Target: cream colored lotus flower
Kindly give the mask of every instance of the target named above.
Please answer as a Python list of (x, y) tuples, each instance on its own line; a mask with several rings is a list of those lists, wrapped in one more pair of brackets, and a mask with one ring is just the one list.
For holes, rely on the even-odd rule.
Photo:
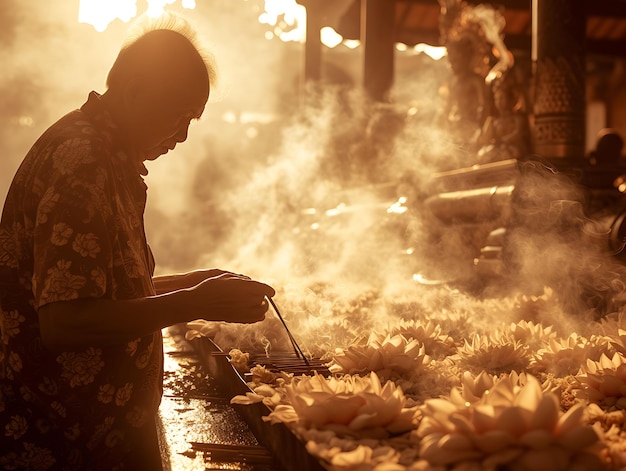
[(626, 355), (626, 330), (621, 328), (617, 328), (615, 333), (607, 334), (607, 338), (611, 345), (615, 350), (619, 352), (623, 355)]
[(394, 376), (413, 375), (428, 365), (432, 359), (425, 352), (424, 345), (416, 339), (409, 340), (401, 335), (387, 336), (381, 341), (378, 334), (372, 333), (367, 340), (361, 338), (346, 349), (338, 349), (329, 364), (330, 372), (337, 373), (358, 374), (376, 372), (384, 381)]
[(452, 389), (449, 399), (459, 407), (467, 407), (475, 403), (481, 399), (485, 392), (492, 389), (496, 381), (496, 377), (488, 374), (484, 371), (482, 371), (475, 377), (467, 371), (462, 374), (461, 387)]
[(575, 376), (578, 386), (574, 391), (575, 396), (582, 398), (605, 407), (616, 407), (620, 409), (626, 409), (626, 358), (621, 353), (617, 352), (610, 358), (603, 354), (598, 362), (587, 360), (579, 374)]
[(570, 336), (565, 339), (550, 339), (545, 347), (538, 349), (531, 362), (529, 369), (534, 372), (546, 372), (554, 375), (558, 377), (563, 377), (576, 374), (590, 355), (593, 347), (589, 340), (573, 332)]
[[(336, 471), (407, 471), (409, 466), (416, 471), (420, 468), (412, 467), (418, 459), (416, 449), (397, 446), (398, 437), (383, 440), (367, 438), (338, 437), (332, 430), (306, 429), (298, 428), (297, 433), (306, 444), (306, 448), (309, 453), (327, 464), (324, 468)], [(424, 462), (423, 471), (437, 471)]]
[(484, 336), (476, 334), (469, 341), (465, 339), (464, 346), (459, 348), (457, 352), (463, 364), (468, 367), (477, 371), (483, 370), (491, 374), (507, 373), (512, 370), (517, 371), (522, 371), (529, 364), (530, 358), (528, 347), (524, 345), (509, 334), (494, 335), (494, 337)]
[[(619, 352), (626, 357), (626, 344), (621, 343), (626, 341), (626, 336), (622, 339), (605, 335), (600, 335), (592, 334), (589, 336), (590, 350), (590, 357), (588, 358), (598, 362), (603, 353), (605, 356), (612, 357), (617, 352)], [(625, 330), (623, 334), (626, 334)]]
[[(415, 434), (420, 438), (420, 456), (435, 466), (449, 466), (458, 469), (479, 465), (484, 469), (512, 469), (522, 471), (562, 471), (575, 469), (594, 471), (605, 468), (599, 456), (600, 439), (595, 429), (586, 423), (584, 405), (580, 402), (565, 413), (561, 411), (558, 396), (551, 392), (544, 392), (538, 380), (532, 376), (507, 375), (500, 379), (475, 402), (462, 405), (445, 398), (427, 400), (422, 408), (423, 418)], [(523, 377), (525, 384), (520, 384)]]
[(626, 332), (623, 328), (626, 324), (626, 319), (624, 319), (624, 312), (610, 314), (604, 317), (597, 324), (598, 332), (590, 336), (590, 339), (597, 347), (592, 358), (594, 361), (598, 361), (602, 353), (611, 358), (615, 352), (619, 352), (626, 357)]
[(376, 436), (386, 436), (405, 432), (414, 428), (417, 420), (418, 409), (414, 407), (406, 407), (406, 400), (403, 391), (388, 380), (383, 387), (375, 372), (366, 377), (351, 375), (326, 378), (315, 372), (313, 376), (294, 377), (292, 382), (279, 389), (284, 397), (284, 401), (275, 408), (264, 420), (274, 423), (281, 422), (307, 427), (328, 428), (345, 435)]
[[(487, 374), (485, 371), (481, 371), (478, 375), (474, 376), (468, 372), (463, 373), (460, 387), (454, 388), (450, 391), (449, 399), (460, 407), (468, 407), (482, 400), (484, 395), (490, 393), (496, 383), (501, 382), (509, 383), (507, 389), (512, 390), (517, 387), (523, 387), (528, 380), (529, 375), (525, 372), (519, 373), (513, 371), (509, 374), (504, 376), (499, 379), (495, 376)], [(551, 381), (547, 379), (541, 386), (543, 393), (552, 392), (556, 394), (560, 394), (560, 388)], [(505, 390), (501, 385), (500, 390)]]
[(332, 469), (346, 471), (352, 470), (357, 471), (366, 471), (375, 469), (378, 471), (404, 471), (405, 467), (398, 464), (399, 452), (391, 447), (378, 447), (374, 448), (361, 444), (354, 444), (349, 449), (345, 450), (333, 444), (308, 441), (306, 445), (307, 451), (311, 454), (320, 458), (329, 464)]
[(557, 301), (553, 289), (544, 286), (543, 294), (539, 296), (523, 294), (516, 299), (514, 311), (517, 318), (528, 319), (537, 318), (539, 314), (550, 310)]
[(618, 313), (613, 313), (605, 316), (600, 320), (599, 325), (600, 330), (606, 335), (609, 336), (615, 335), (626, 324), (625, 314), (623, 311)]
[(424, 345), (426, 353), (435, 358), (442, 358), (455, 352), (455, 347), (453, 339), (448, 335), (442, 333), (442, 327), (437, 323), (430, 321), (425, 322), (416, 320), (408, 320), (402, 319), (399, 324), (390, 331), (391, 336), (399, 334), (408, 339), (416, 339)]
[(556, 338), (556, 334), (553, 330), (553, 326), (545, 326), (528, 321), (521, 321), (510, 325), (510, 330), (514, 338), (524, 344), (529, 346), (533, 351), (543, 346), (552, 339)]

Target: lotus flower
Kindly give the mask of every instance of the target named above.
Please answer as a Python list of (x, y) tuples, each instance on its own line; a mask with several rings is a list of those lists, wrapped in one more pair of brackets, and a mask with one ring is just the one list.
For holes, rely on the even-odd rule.
[(329, 443), (319, 442), (311, 440), (307, 442), (306, 448), (309, 453), (322, 459), (328, 463), (332, 469), (346, 471), (350, 470), (359, 471), (375, 470), (404, 471), (404, 466), (397, 465), (399, 458), (399, 452), (388, 446), (374, 448), (361, 444), (350, 443), (353, 444), (349, 449), (345, 450), (335, 445), (336, 440)]
[(451, 391), (450, 400), (460, 407), (467, 407), (479, 401), (486, 392), (492, 389), (496, 381), (496, 377), (488, 374), (484, 371), (482, 371), (475, 377), (468, 372), (463, 372), (461, 388), (456, 388)]
[(408, 320), (402, 319), (397, 327), (394, 327), (390, 332), (391, 336), (399, 334), (408, 339), (416, 339), (424, 345), (426, 353), (431, 357), (442, 358), (455, 352), (455, 347), (453, 339), (448, 335), (442, 333), (442, 326), (431, 321), (424, 322), (413, 320)]
[(376, 436), (386, 436), (404, 432), (413, 429), (417, 420), (418, 411), (416, 407), (407, 407), (405, 396), (402, 391), (389, 381), (382, 386), (378, 376), (373, 373), (366, 377), (348, 375), (326, 378), (315, 372), (311, 377), (305, 375), (294, 378), (292, 382), (279, 389), (284, 396), (284, 401), (275, 408), (264, 420), (274, 423), (279, 422), (289, 423), (304, 426), (331, 429), (345, 435)]
[(340, 373), (357, 374), (375, 372), (380, 376), (383, 381), (395, 376), (412, 375), (419, 371), (429, 364), (431, 360), (425, 353), (424, 345), (415, 339), (407, 340), (403, 335), (396, 335), (392, 337), (388, 335), (381, 341), (377, 333), (372, 333), (367, 340), (362, 338), (345, 350), (339, 349), (333, 356), (329, 366), (330, 371), (334, 373)]
[[(509, 469), (535, 471), (554, 471), (576, 469), (593, 471), (604, 468), (598, 453), (601, 444), (597, 431), (585, 421), (585, 407), (581, 402), (562, 414), (558, 396), (551, 392), (544, 392), (536, 378), (529, 376), (508, 375), (500, 379), (475, 402), (462, 404), (445, 398), (427, 400), (422, 408), (423, 418), (415, 434), (420, 438), (420, 456), (434, 466), (453, 466), (457, 469), (462, 469), (461, 464), (468, 463), (469, 468), (480, 465), (484, 469)], [(481, 381), (485, 385), (489, 383), (489, 379), (484, 377)], [(525, 384), (520, 384), (523, 377)]]
[(507, 373), (512, 370), (521, 371), (528, 365), (530, 358), (527, 347), (510, 335), (500, 335), (493, 338), (476, 334), (472, 338), (470, 343), (466, 338), (463, 347), (459, 348), (458, 354), (464, 365), (474, 369), (477, 371), (484, 370), (490, 373)]
[(522, 295), (518, 297), (515, 308), (516, 314), (518, 318), (527, 319), (538, 318), (542, 312), (550, 309), (551, 304), (555, 303), (555, 298), (554, 291), (550, 288), (544, 287), (543, 294), (538, 296), (532, 295)]
[(623, 355), (626, 355), (626, 330), (621, 328), (617, 328), (615, 332), (606, 335), (607, 340), (614, 349), (619, 352)]
[(574, 378), (578, 381), (578, 386), (574, 392), (575, 395), (605, 407), (610, 407), (614, 406), (620, 409), (626, 409), (626, 358), (617, 351), (612, 358), (602, 355), (599, 361), (595, 362), (591, 360), (587, 360), (580, 373)]
[(611, 358), (615, 352), (619, 352), (626, 357), (626, 331), (622, 328), (626, 323), (623, 312), (618, 313), (614, 313), (602, 318), (599, 323), (593, 325), (598, 327), (598, 332), (590, 336), (590, 340), (597, 346), (592, 358), (594, 361), (598, 361), (602, 353)]
[(510, 325), (510, 330), (514, 338), (519, 341), (528, 346), (532, 349), (536, 349), (541, 347), (557, 336), (552, 326), (545, 327), (541, 324), (535, 324), (534, 322), (526, 321), (521, 321)]
[(625, 325), (626, 321), (624, 318), (624, 312), (610, 314), (602, 318), (599, 323), (600, 330), (606, 335), (609, 336), (615, 335)]
[(576, 334), (572, 333), (568, 338), (558, 340), (551, 338), (545, 347), (539, 349), (531, 362), (530, 370), (538, 372), (547, 372), (559, 377), (576, 374), (579, 370), (581, 366), (591, 354), (593, 346), (587, 339)]

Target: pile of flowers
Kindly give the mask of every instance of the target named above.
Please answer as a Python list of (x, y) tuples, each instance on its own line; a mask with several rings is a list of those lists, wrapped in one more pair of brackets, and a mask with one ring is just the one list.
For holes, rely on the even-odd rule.
[(463, 388), (452, 397), (427, 400), (423, 407), (423, 418), (415, 433), (419, 438), (420, 456), (434, 466), (455, 466), (462, 463), (475, 469), (510, 469), (534, 471), (554, 471), (576, 469), (596, 470), (602, 468), (600, 433), (584, 419), (585, 407), (583, 403), (578, 403), (566, 412), (562, 412), (558, 395), (551, 391), (544, 391), (534, 376), (511, 373), (491, 382), (479, 377), (477, 382), (466, 376)]
[[(369, 296), (367, 306), (357, 306), (349, 313), (350, 302), (336, 303), (347, 318), (338, 317), (329, 305), (315, 304), (321, 308), (308, 319), (289, 320), (306, 353), (326, 361), (329, 375), (314, 373), (296, 376), (286, 372), (275, 373), (250, 362), (241, 345), (218, 345), (224, 349), (232, 349), (231, 356), (239, 369), (248, 371), (250, 393), (231, 399), (234, 404), (262, 402), (268, 407), (264, 421), (289, 427), (310, 453), (333, 471), (522, 471), (551, 470), (612, 471), (626, 469), (626, 374), (626, 326), (619, 312), (597, 321), (545, 323), (540, 315), (559, 321), (549, 297), (527, 300), (506, 316), (493, 304), (452, 298), (439, 302), (440, 309), (427, 314), (420, 308), (412, 319), (409, 310), (394, 302), (395, 320), (376, 312)], [(267, 339), (278, 334), (264, 333), (262, 324), (241, 327), (260, 331), (243, 339)], [(198, 322), (188, 332), (189, 339), (215, 330)], [(513, 315), (529, 314), (530, 319), (511, 320)], [(332, 338), (334, 348), (319, 349)], [(297, 328), (314, 325), (316, 330), (306, 331)], [(267, 343), (255, 348), (268, 352)], [(358, 317), (362, 324), (352, 325)]]
[(604, 353), (597, 362), (590, 359), (582, 366), (579, 373), (575, 377), (577, 381), (577, 387), (574, 393), (579, 397), (583, 398), (589, 402), (595, 403), (609, 409), (616, 408), (622, 410), (626, 410), (626, 358), (620, 353), (615, 353), (612, 358), (608, 358)]
[(392, 336), (388, 334), (383, 340), (375, 331), (367, 338), (363, 337), (357, 340), (346, 349), (337, 349), (328, 365), (331, 372), (338, 373), (361, 374), (371, 372), (375, 372), (384, 380), (405, 375), (413, 375), (424, 369), (431, 361), (430, 356), (425, 353), (425, 346), (418, 340), (414, 338), (408, 339), (400, 334)]

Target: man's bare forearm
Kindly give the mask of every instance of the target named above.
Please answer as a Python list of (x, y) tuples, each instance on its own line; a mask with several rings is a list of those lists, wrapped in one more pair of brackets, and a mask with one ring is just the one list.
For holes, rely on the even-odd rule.
[(142, 336), (148, 335), (165, 327), (190, 320), (190, 313), (180, 309), (180, 304), (177, 300), (181, 294), (176, 292), (171, 292), (163, 295), (129, 300), (85, 299), (53, 303), (43, 306), (39, 311), (40, 328), (44, 345), (55, 350), (77, 348), (84, 346), (100, 346), (122, 344)]
[(130, 300), (115, 300), (100, 298), (88, 298), (52, 303), (42, 306), (39, 310), (39, 316), (41, 335), (45, 346), (51, 349), (69, 349), (90, 346), (118, 345), (157, 331), (168, 326), (201, 318), (213, 321), (225, 321), (241, 323), (253, 323), (263, 319), (268, 306), (264, 298), (273, 296), (276, 292), (270, 286), (241, 275), (223, 273), (217, 277), (209, 278), (195, 284), (191, 278), (187, 279), (193, 286), (153, 296)]
[(218, 276), (223, 273), (226, 273), (222, 270), (216, 269), (204, 269), (184, 273), (161, 275), (153, 277), (153, 283), (157, 294), (163, 294), (182, 289), (189, 288), (199, 283), (208, 278)]

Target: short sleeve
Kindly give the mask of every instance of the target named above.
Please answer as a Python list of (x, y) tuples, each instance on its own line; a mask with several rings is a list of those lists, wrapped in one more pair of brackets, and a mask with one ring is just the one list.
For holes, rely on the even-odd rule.
[(42, 195), (38, 204), (34, 230), (34, 262), (33, 285), (36, 307), (53, 302), (104, 296), (110, 288), (112, 261), (110, 228), (114, 227), (111, 204), (112, 200), (108, 195), (106, 174), (95, 154), (92, 142), (85, 136), (65, 140), (52, 151), (46, 170), (49, 176), (38, 192)]

